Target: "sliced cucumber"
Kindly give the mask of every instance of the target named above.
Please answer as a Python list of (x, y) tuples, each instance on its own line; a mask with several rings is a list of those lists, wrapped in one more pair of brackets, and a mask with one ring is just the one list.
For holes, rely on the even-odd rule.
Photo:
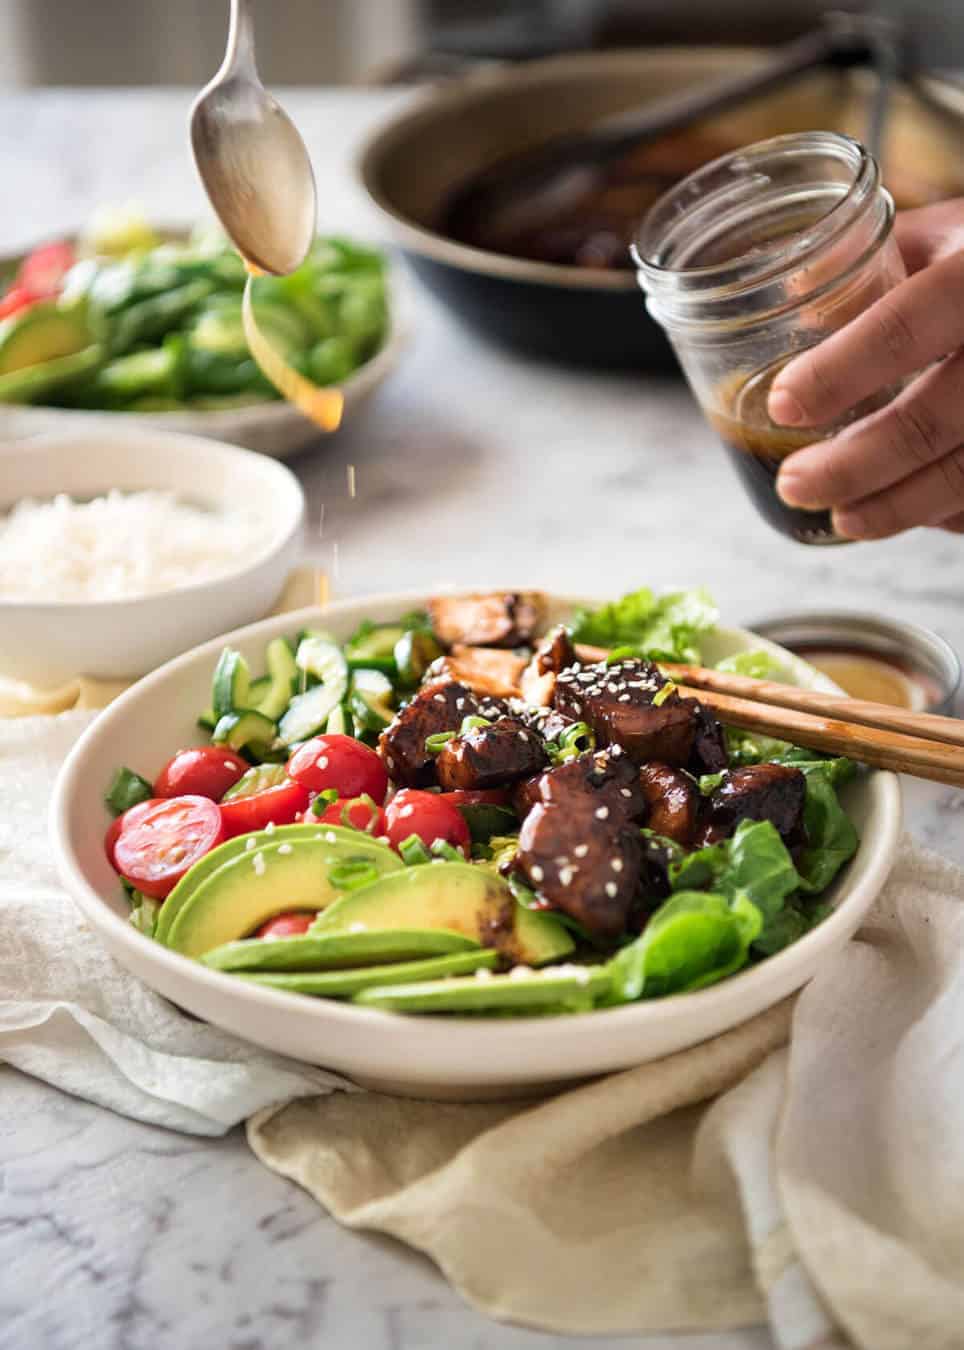
[(353, 672), (349, 702), (350, 711), (357, 725), (364, 731), (381, 732), (394, 718), (393, 698), (394, 688), (388, 677), (377, 669), (363, 668)]
[(399, 678), (406, 686), (414, 687), (418, 685), (423, 675), (430, 664), (443, 654), (443, 649), (431, 632), (426, 629), (412, 629), (403, 633), (394, 647), (394, 659)]
[(332, 713), (345, 699), (348, 689), (348, 668), (340, 648), (326, 636), (308, 633), (300, 641), (295, 659), (297, 667), (321, 682), (291, 699), (279, 726), (279, 739), (285, 747), (305, 740), (327, 728), (328, 720)]
[(294, 655), (285, 638), (276, 638), (268, 644), (265, 658), (268, 675), (256, 684), (265, 686), (257, 696), (252, 685), (252, 706), (264, 715), (275, 720), (281, 718), (290, 703), (298, 674), (298, 669)]
[(247, 661), (239, 652), (231, 648), (225, 648), (222, 652), (215, 669), (212, 686), (212, 706), (215, 714), (221, 719), (227, 714), (248, 709), (250, 705), (250, 673)]
[(362, 668), (379, 670), (392, 676), (396, 670), (394, 650), (397, 643), (403, 636), (405, 631), (400, 625), (377, 625), (359, 633), (345, 645), (345, 655), (352, 670)]
[(278, 728), (274, 721), (253, 710), (243, 710), (222, 715), (216, 725), (212, 734), (212, 741), (216, 744), (224, 744), (237, 751), (248, 749), (260, 758), (269, 751), (275, 739)]
[(225, 802), (252, 795), (281, 784), (287, 777), (287, 771), (284, 764), (266, 764), (255, 765), (246, 771), (242, 776), (223, 796), (221, 801)]
[(269, 676), (262, 676), (251, 682), (249, 692), (249, 698), (252, 707), (261, 712), (260, 704), (267, 695), (272, 683)]
[(354, 737), (356, 733), (354, 719), (348, 709), (343, 705), (339, 705), (333, 709), (328, 718), (325, 728), (326, 734), (346, 735)]

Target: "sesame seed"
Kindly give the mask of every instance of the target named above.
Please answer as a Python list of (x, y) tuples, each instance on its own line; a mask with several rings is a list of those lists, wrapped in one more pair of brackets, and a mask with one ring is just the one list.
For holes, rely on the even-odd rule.
[(444, 704), (447, 702), (445, 695), (438, 693), (433, 696), (433, 701)]
[(460, 711), (465, 707), (465, 703), (466, 701), (464, 697), (461, 697), (456, 700), (456, 709)]
[(317, 766), (322, 769), (327, 769), (329, 765), (329, 760), (327, 756), (321, 756), (317, 762)]
[(325, 840), (330, 843), (336, 843), (339, 837), (332, 831), (327, 831), (325, 834)]
[(390, 845), (390, 841), (389, 836), (383, 835), (377, 837), (376, 841), (382, 844), (386, 845)]
[(559, 876), (559, 882), (564, 888), (570, 885), (574, 875), (575, 869), (570, 866), (565, 866), (560, 869)]
[(568, 865), (569, 859), (567, 855), (560, 855), (554, 859), (555, 864), (560, 867)]
[(292, 845), (289, 843), (283, 843), (278, 847), (277, 851), (279, 855), (287, 855), (292, 853)]
[(589, 968), (577, 966), (571, 970), (571, 975), (577, 984), (582, 985), (588, 984), (590, 980), (590, 973)]
[(480, 967), (474, 973), (474, 977), (475, 979), (483, 982), (491, 979), (493, 973), (490, 968)]
[(274, 821), (269, 821), (265, 827), (265, 832), (269, 834), (273, 833), (276, 827)]
[(530, 868), (530, 878), (537, 883), (544, 881), (544, 869), (540, 866), (536, 864)]
[(597, 819), (604, 820), (608, 818), (609, 814), (609, 808), (604, 805), (597, 808), (594, 814)]
[(248, 838), (245, 844), (245, 851), (252, 851), (257, 845), (257, 840), (253, 835)]
[(619, 694), (618, 701), (623, 702), (629, 702), (631, 699), (631, 695), (627, 693)]
[(415, 810), (414, 806), (410, 804), (406, 804), (401, 807), (398, 813), (400, 818), (406, 818), (412, 816)]
[(519, 739), (525, 742), (528, 742), (528, 735), (525, 729), (520, 729), (517, 733)]
[(517, 965), (509, 973), (509, 978), (517, 980), (531, 978), (535, 973), (531, 967), (524, 965)]
[(611, 870), (618, 873), (623, 871), (624, 864), (622, 859), (618, 857), (614, 857), (610, 863)]
[(578, 858), (583, 858), (587, 856), (589, 849), (587, 844), (579, 844), (573, 850), (574, 855)]
[(618, 892), (617, 884), (611, 881), (606, 883), (605, 888), (604, 886), (605, 894), (610, 898), (615, 898)]
[(347, 931), (350, 933), (358, 933), (367, 931), (367, 927), (364, 923), (356, 921), (348, 925)]
[(577, 661), (573, 663), (570, 668), (573, 673), (579, 673), (582, 669), (581, 663)]
[(262, 853), (256, 851), (252, 858), (253, 867), (256, 875), (263, 876), (265, 872), (265, 860)]
[(619, 789), (621, 795), (627, 798), (631, 798), (633, 794), (632, 795), (632, 790), (626, 787), (624, 787)]

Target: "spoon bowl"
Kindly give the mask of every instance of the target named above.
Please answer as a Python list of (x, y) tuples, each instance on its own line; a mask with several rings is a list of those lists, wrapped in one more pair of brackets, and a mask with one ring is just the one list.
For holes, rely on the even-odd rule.
[(262, 85), (256, 70), (253, 24), (249, 0), (232, 0), (229, 36), (223, 65), (196, 99), (191, 112), (190, 133), (196, 166), (213, 208), (223, 228), (244, 258), (262, 271), (286, 275), (303, 263), (314, 238), (316, 218), (316, 187), (307, 148), (292, 121)]

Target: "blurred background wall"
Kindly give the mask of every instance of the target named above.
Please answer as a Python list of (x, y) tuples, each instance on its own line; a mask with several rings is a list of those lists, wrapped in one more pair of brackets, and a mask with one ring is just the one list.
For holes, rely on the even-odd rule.
[[(555, 0), (256, 0), (259, 54), (263, 76), (269, 83), (310, 85), (415, 78), (456, 69), (466, 61), (525, 58), (563, 50), (676, 42), (772, 43), (802, 32), (824, 8), (868, 8), (901, 15), (913, 26), (922, 66), (964, 70), (964, 0), (879, 0), (865, 5), (799, 0)], [(228, 0), (0, 0), (0, 86), (202, 84), (215, 71), (223, 52)]]

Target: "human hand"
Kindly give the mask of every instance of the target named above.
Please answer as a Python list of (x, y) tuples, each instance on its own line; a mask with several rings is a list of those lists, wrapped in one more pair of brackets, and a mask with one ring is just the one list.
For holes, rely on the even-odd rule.
[(787, 364), (774, 381), (767, 406), (772, 421), (795, 428), (830, 424), (863, 399), (917, 374), (893, 401), (830, 438), (795, 452), (784, 461), (777, 480), (778, 495), (791, 506), (814, 510), (831, 508), (836, 532), (852, 539), (882, 539), (921, 524), (964, 533), (964, 198), (897, 214), (894, 232), (910, 276), (839, 331)]

